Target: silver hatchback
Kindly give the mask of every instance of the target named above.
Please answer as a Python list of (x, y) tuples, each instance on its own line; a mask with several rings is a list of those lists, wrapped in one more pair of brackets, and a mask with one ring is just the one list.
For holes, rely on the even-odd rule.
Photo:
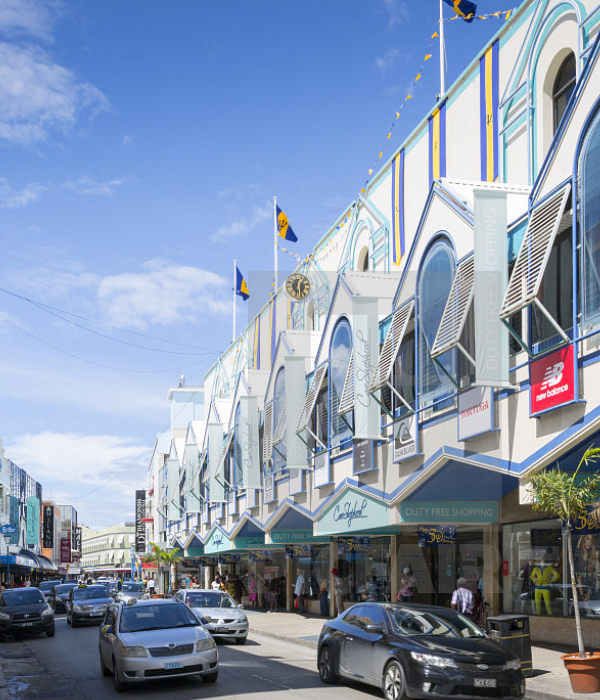
[(100, 628), (99, 647), (101, 673), (105, 676), (113, 675), (115, 689), (120, 692), (126, 689), (129, 684), (158, 679), (192, 675), (198, 675), (206, 682), (215, 682), (218, 676), (218, 654), (215, 642), (197, 618), (182, 603), (166, 599), (132, 600), (129, 604), (115, 603), (108, 610)]

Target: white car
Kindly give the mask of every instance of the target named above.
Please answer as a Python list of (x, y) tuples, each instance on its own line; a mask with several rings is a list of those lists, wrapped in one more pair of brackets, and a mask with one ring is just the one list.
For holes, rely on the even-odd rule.
[(195, 589), (179, 590), (175, 595), (174, 599), (185, 603), (203, 623), (213, 637), (217, 639), (233, 640), (237, 644), (245, 644), (247, 639), (249, 626), (247, 617), (243, 610), (243, 605), (238, 605), (228, 593), (217, 590)]
[(128, 685), (145, 681), (182, 676), (196, 675), (206, 682), (215, 682), (218, 676), (218, 653), (215, 642), (194, 614), (184, 604), (166, 599), (138, 600), (133, 599), (128, 604), (114, 603), (108, 610), (100, 627), (99, 644), (100, 663), (102, 676), (112, 675), (117, 693), (127, 689)]

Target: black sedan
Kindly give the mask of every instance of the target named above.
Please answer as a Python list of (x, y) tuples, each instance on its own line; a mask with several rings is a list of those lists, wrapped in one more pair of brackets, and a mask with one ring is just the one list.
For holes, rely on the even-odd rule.
[(55, 612), (61, 612), (66, 611), (66, 602), (71, 590), (78, 585), (76, 581), (75, 582), (71, 582), (55, 585), (52, 589), (46, 596), (50, 605), (51, 605)]
[(525, 692), (525, 683), (519, 660), (509, 651), (487, 636), (485, 632), (465, 617), (449, 609), (431, 606), (392, 604), (360, 603), (350, 608), (337, 618), (326, 623), (321, 632), (318, 647), (318, 669), (321, 680), (326, 683), (335, 683), (342, 677), (363, 682), (382, 689), (386, 700), (399, 700), (403, 698), (452, 697), (489, 697), (522, 698)]
[(53, 611), (43, 594), (36, 587), (24, 587), (15, 589), (10, 589), (3, 591), (0, 597), (0, 632), (6, 635), (11, 634), (15, 637), (21, 637), (26, 633), (38, 633), (45, 632), (49, 638), (55, 635), (55, 627)]
[(100, 624), (105, 614), (107, 609), (114, 601), (105, 585), (89, 585), (81, 584), (71, 589), (66, 602), (66, 611), (67, 623), (73, 627), (83, 624)]

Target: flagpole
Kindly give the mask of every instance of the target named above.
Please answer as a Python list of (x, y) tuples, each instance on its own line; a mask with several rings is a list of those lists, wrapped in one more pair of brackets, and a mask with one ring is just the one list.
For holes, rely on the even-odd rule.
[(236, 283), (237, 261), (233, 259), (233, 331), (232, 342), (235, 341), (236, 335)]
[(277, 226), (277, 212), (276, 205), (277, 197), (275, 196), (273, 197), (274, 207), (274, 269), (274, 286), (273, 295), (275, 295), (277, 291), (278, 281), (278, 256), (277, 237), (278, 233)]
[(444, 63), (445, 53), (444, 30), (443, 13), (443, 0), (439, 0), (439, 11), (440, 15), (439, 24), (439, 33), (440, 55), (440, 99), (442, 98), (445, 92), (445, 67)]

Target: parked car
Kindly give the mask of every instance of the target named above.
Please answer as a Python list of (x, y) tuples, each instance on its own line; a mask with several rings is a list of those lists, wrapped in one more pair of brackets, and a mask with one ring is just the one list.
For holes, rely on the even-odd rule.
[(99, 648), (101, 673), (106, 677), (112, 673), (115, 689), (119, 692), (125, 690), (129, 684), (162, 678), (192, 675), (198, 675), (206, 682), (215, 682), (218, 676), (218, 654), (214, 640), (193, 613), (182, 602), (166, 599), (146, 599), (124, 603), (114, 603), (107, 611), (100, 629)]
[(27, 633), (40, 633), (45, 632), (47, 636), (51, 637), (55, 635), (55, 627), (53, 610), (40, 590), (34, 587), (22, 588), (4, 590), (0, 596), (0, 631), (4, 634), (11, 634), (16, 637), (20, 637)]
[(55, 612), (66, 612), (66, 602), (71, 590), (79, 584), (75, 581), (55, 585), (46, 596), (49, 603)]
[(45, 580), (40, 582), (37, 587), (40, 591), (46, 595), (51, 591), (53, 587), (63, 582), (60, 578), (55, 580)]
[(224, 639), (233, 640), (238, 644), (245, 644), (247, 639), (249, 626), (247, 617), (243, 611), (243, 605), (238, 605), (227, 592), (215, 590), (191, 589), (179, 590), (173, 598), (184, 603), (204, 622), (205, 626), (215, 639)]
[(139, 599), (147, 596), (144, 584), (140, 582), (124, 581), (122, 585), (121, 591), (117, 591), (116, 599), (125, 603), (132, 599)]
[(488, 636), (483, 630), (465, 617), (449, 609), (435, 606), (367, 603), (358, 603), (337, 618), (325, 623), (319, 638), (317, 664), (320, 677), (324, 683), (334, 683), (343, 677), (381, 688), (386, 700), (397, 700), (406, 696), (414, 698), (470, 696), (487, 697), (522, 698), (525, 692), (525, 683), (519, 658)]
[(114, 602), (105, 585), (92, 585), (81, 584), (72, 588), (67, 599), (66, 606), (67, 623), (73, 627), (83, 624), (96, 624), (100, 623), (109, 605)]

